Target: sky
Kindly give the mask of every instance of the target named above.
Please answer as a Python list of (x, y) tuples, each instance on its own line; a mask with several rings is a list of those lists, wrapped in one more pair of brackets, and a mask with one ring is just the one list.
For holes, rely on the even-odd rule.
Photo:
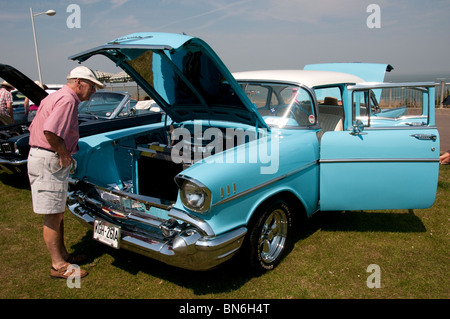
[[(12, 65), (34, 80), (39, 80), (31, 20), (30, 7), (35, 14), (51, 9), (57, 11), (55, 16), (39, 15), (34, 17), (42, 79), (44, 83), (64, 83), (67, 73), (78, 64), (67, 57), (103, 44), (124, 35), (145, 31), (183, 33), (201, 38), (213, 48), (231, 72), (268, 69), (302, 69), (306, 63), (355, 62), (388, 63), (395, 67), (386, 79), (391, 80), (433, 81), (441, 77), (450, 79), (450, 21), (449, 17), (450, 5), (449, 0), (285, 0), (78, 0), (10, 1), (0, 0), (0, 63)], [(88, 60), (85, 65), (95, 70), (112, 72), (110, 65), (103, 57)]]

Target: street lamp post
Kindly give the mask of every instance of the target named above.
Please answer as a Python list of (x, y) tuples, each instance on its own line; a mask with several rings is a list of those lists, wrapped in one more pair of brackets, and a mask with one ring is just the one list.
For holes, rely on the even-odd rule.
[(35, 29), (34, 20), (34, 16), (39, 16), (37, 15), (45, 14), (49, 16), (52, 16), (56, 14), (57, 13), (53, 10), (47, 10), (49, 11), (33, 14), (32, 8), (30, 8), (30, 13), (31, 17), (32, 25), (34, 40), (36, 56), (38, 69), (39, 81), (43, 84), (40, 67), (40, 63), (39, 58), (37, 41)]

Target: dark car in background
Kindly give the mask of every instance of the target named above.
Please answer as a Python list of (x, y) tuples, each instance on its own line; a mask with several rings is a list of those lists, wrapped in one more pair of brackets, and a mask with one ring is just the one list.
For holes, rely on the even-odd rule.
[[(90, 100), (80, 103), (79, 108), (79, 132), (81, 137), (97, 134), (124, 128), (131, 127), (160, 122), (162, 118), (162, 114), (157, 112), (136, 110), (137, 101), (132, 99), (130, 95), (126, 92), (113, 92), (101, 91), (95, 93)], [(28, 143), (29, 139), (29, 121), (21, 124), (8, 125), (0, 127), (0, 168), (10, 173), (25, 173), (28, 154), (30, 147)], [(12, 84), (17, 90), (21, 92), (37, 105), (48, 94), (30, 79), (16, 69), (8, 65), (0, 64), (0, 77)]]
[[(26, 124), (28, 121), (28, 116), (25, 111), (24, 103), (27, 96), (20, 91), (16, 89), (14, 89), (11, 93), (13, 101), (14, 123), (15, 124)], [(45, 86), (47, 87), (46, 91), (55, 91), (61, 88), (64, 85), (58, 84), (50, 84)]]

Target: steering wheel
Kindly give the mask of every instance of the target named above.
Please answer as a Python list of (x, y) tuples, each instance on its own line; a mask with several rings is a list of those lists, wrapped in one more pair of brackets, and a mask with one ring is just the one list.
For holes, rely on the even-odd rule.
[(289, 118), (293, 118), (299, 125), (308, 125), (309, 121), (308, 119), (312, 113), (309, 112), (300, 105), (302, 104), (297, 101), (291, 105), (283, 106), (279, 108), (276, 112), (276, 116), (282, 116), (287, 117), (288, 114), (282, 114), (283, 110), (284, 112), (287, 107), (290, 107), (289, 114)]

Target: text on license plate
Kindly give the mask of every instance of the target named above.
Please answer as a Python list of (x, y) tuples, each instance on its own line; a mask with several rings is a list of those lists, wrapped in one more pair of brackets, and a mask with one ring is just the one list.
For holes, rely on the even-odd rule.
[(115, 248), (119, 250), (120, 236), (120, 227), (102, 220), (96, 219), (95, 218), (94, 225), (93, 238), (105, 244)]

